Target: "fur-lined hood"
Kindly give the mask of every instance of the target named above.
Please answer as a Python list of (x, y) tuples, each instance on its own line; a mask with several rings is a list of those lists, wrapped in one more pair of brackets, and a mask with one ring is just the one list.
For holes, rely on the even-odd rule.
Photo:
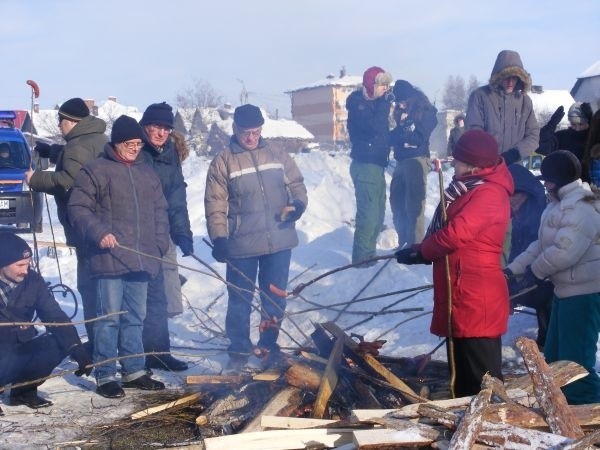
[(517, 84), (517, 90), (524, 92), (528, 92), (531, 88), (532, 82), (530, 74), (524, 69), (520, 56), (517, 51), (507, 50), (503, 50), (498, 55), (490, 76), (489, 85), (494, 89), (501, 88), (502, 80), (510, 76), (514, 76), (518, 77), (520, 81)]

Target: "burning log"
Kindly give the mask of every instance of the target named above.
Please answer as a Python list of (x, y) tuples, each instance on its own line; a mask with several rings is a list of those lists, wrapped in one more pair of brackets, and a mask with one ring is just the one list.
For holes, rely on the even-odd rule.
[(295, 387), (312, 392), (317, 392), (321, 383), (323, 373), (317, 369), (307, 364), (301, 363), (294, 363), (285, 373), (285, 379), (288, 384)]
[(321, 382), (315, 403), (313, 414), (314, 418), (322, 419), (324, 416), (326, 407), (330, 397), (337, 385), (338, 380), (337, 369), (340, 363), (344, 346), (344, 340), (338, 337), (329, 358), (324, 375)]
[(516, 347), (521, 351), (524, 362), (530, 374), (533, 384), (533, 390), (547, 421), (552, 431), (561, 435), (575, 439), (581, 438), (584, 434), (571, 411), (562, 392), (553, 379), (551, 370), (540, 353), (536, 343), (532, 339), (521, 337), (516, 340)]

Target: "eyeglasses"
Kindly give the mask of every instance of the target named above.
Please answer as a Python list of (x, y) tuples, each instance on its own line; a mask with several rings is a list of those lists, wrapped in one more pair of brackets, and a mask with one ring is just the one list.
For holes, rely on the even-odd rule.
[(239, 131), (240, 136), (243, 138), (247, 138), (252, 137), (257, 138), (261, 136), (262, 128), (262, 127), (257, 129), (243, 130)]
[(149, 124), (148, 127), (150, 130), (155, 131), (162, 131), (169, 134), (172, 132), (172, 128), (163, 125), (155, 124)]
[(127, 142), (122, 142), (122, 143), (127, 149), (132, 150), (136, 150), (143, 147), (144, 143), (142, 142), (138, 142), (131, 141)]

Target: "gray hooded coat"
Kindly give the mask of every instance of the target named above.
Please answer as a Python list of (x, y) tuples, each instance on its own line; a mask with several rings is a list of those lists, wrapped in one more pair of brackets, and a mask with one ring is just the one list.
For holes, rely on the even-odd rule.
[[(521, 158), (529, 157), (539, 146), (539, 126), (536, 120), (531, 99), (526, 93), (531, 87), (531, 76), (524, 70), (519, 53), (509, 50), (503, 50), (498, 55), (488, 84), (473, 91), (469, 99), (465, 124), (466, 129), (479, 128), (489, 133), (497, 140), (500, 154), (512, 149), (517, 149)], [(502, 87), (502, 81), (509, 76), (515, 76), (519, 79), (512, 93), (506, 94)]]

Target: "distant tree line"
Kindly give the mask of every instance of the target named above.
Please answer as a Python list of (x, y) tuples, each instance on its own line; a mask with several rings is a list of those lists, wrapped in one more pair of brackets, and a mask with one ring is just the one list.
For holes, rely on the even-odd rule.
[(470, 76), (468, 83), (466, 83), (463, 77), (459, 75), (450, 75), (445, 84), (443, 94), (443, 99), (442, 99), (445, 109), (450, 109), (462, 111), (466, 111), (468, 99), (472, 91), (479, 87), (479, 82), (474, 75)]

